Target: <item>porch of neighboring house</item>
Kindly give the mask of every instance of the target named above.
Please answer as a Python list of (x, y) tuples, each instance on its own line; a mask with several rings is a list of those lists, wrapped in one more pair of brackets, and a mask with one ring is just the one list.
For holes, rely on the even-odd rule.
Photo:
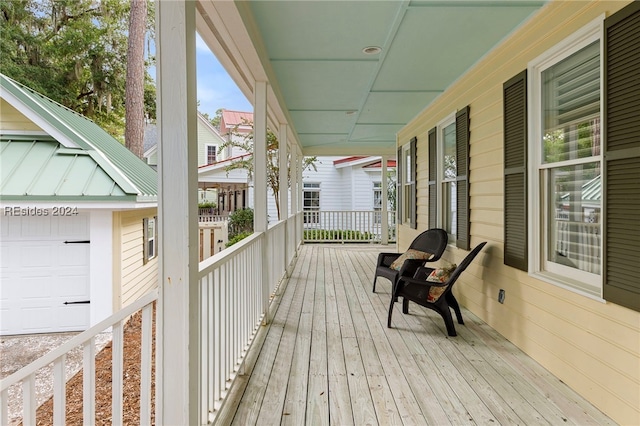
[[(390, 247), (310, 244), (302, 246), (296, 265), (288, 282), (275, 297), (275, 314), (267, 329), (259, 334), (245, 362), (244, 373), (239, 375), (216, 421), (220, 424), (334, 424), (338, 425), (393, 424), (616, 424), (614, 422), (470, 312), (463, 308), (465, 325), (456, 324), (457, 337), (448, 337), (442, 319), (434, 312), (411, 303), (409, 315), (403, 315), (399, 304), (395, 307), (392, 330), (386, 327), (390, 290), (390, 281), (379, 279), (376, 294), (371, 291), (374, 266), (379, 251), (389, 251)], [(464, 274), (480, 277), (488, 260), (482, 254)], [(458, 285), (464, 285), (464, 275)]]

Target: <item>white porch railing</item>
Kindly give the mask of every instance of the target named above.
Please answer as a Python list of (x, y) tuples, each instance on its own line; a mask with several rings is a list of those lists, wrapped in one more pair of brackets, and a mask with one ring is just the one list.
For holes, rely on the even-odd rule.
[(154, 290), (98, 324), (72, 338), (64, 344), (11, 375), (0, 382), (0, 424), (9, 425), (8, 415), (9, 387), (22, 381), (22, 425), (35, 425), (37, 406), (35, 393), (36, 375), (39, 370), (53, 363), (53, 425), (62, 425), (66, 424), (66, 409), (65, 362), (66, 354), (80, 345), (83, 349), (83, 424), (88, 425), (95, 424), (95, 402), (96, 398), (95, 377), (95, 337), (106, 330), (112, 328), (112, 424), (123, 424), (123, 399), (124, 391), (123, 374), (124, 368), (123, 345), (123, 325), (130, 316), (142, 310), (142, 325), (140, 391), (140, 403), (139, 412), (141, 425), (151, 424), (152, 356), (152, 323), (153, 304), (157, 299), (158, 291)]
[[(200, 424), (208, 424), (213, 422), (238, 372), (242, 367), (247, 352), (269, 308), (272, 297), (287, 273), (287, 268), (295, 258), (301, 235), (302, 213), (275, 224), (265, 233), (256, 233), (200, 263), (198, 276), (199, 304), (197, 311), (198, 325), (200, 329), (199, 399)], [(122, 424), (123, 412), (123, 323), (133, 314), (142, 309), (142, 347), (140, 404), (140, 424), (151, 424), (152, 321), (152, 305), (158, 293), (154, 291), (88, 330), (71, 339), (63, 345), (2, 381), (0, 385), (1, 424), (8, 424), (8, 389), (13, 384), (23, 381), (23, 425), (36, 424), (35, 374), (38, 370), (50, 364), (54, 363), (54, 425), (65, 425), (65, 355), (80, 344), (84, 347), (83, 363), (84, 395), (83, 414), (84, 424), (93, 424), (95, 417), (95, 336), (111, 327), (113, 331), (112, 403), (113, 409), (113, 424)]]
[(296, 255), (295, 241), (284, 251), (285, 241), (292, 241), (286, 234), (299, 219), (298, 215), (274, 224), (266, 233), (255, 233), (221, 252), (200, 263), (199, 278), (200, 305), (198, 315), (200, 327), (200, 371), (198, 375), (200, 392), (199, 410), (202, 424), (213, 423), (238, 372), (242, 367), (245, 356), (265, 316), (274, 293), (286, 274), (286, 269)]
[[(304, 242), (367, 242), (378, 243), (382, 241), (382, 212), (378, 211), (304, 211)], [(395, 232), (396, 228), (395, 211), (387, 211), (388, 241), (395, 242), (396, 236)]]

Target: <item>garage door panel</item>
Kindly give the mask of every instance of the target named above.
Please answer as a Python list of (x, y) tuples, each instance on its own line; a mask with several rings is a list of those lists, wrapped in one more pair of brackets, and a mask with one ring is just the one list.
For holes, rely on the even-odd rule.
[(53, 310), (51, 307), (41, 306), (32, 306), (34, 307), (24, 306), (21, 311), (22, 314), (20, 324), (22, 330), (26, 333), (35, 333), (50, 332), (55, 330), (55, 317), (53, 314)]
[(85, 282), (84, 277), (79, 277), (69, 276), (64, 279), (60, 280), (55, 292), (63, 298), (75, 298), (84, 300), (88, 300), (89, 294)]
[(81, 329), (89, 322), (89, 304), (83, 304), (81, 305), (66, 305), (59, 309), (57, 313), (58, 323), (58, 327), (60, 330), (69, 331)]
[(57, 221), (58, 226), (57, 231), (57, 235), (73, 238), (83, 239), (89, 235), (89, 222), (88, 217), (80, 215), (78, 216), (62, 216), (59, 221)]
[(59, 257), (58, 264), (61, 266), (76, 266), (87, 267), (89, 260), (89, 255), (88, 244), (66, 244), (59, 248)]

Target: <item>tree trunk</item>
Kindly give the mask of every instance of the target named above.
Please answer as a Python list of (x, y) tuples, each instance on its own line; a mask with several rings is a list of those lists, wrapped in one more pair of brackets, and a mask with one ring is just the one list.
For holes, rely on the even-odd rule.
[(126, 119), (125, 132), (125, 143), (127, 148), (140, 158), (143, 159), (144, 119), (144, 81), (145, 77), (144, 58), (144, 44), (146, 27), (147, 7), (147, 0), (131, 0), (131, 6), (129, 26), (129, 34), (127, 56), (127, 64), (125, 98)]

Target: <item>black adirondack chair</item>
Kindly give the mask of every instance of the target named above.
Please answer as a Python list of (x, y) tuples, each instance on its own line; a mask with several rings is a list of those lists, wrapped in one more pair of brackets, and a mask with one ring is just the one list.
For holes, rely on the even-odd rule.
[[(435, 268), (419, 267), (414, 277), (401, 276), (396, 285), (391, 299), (388, 316), (388, 322), (387, 326), (391, 329), (391, 322), (394, 305), (398, 297), (403, 297), (403, 313), (408, 314), (409, 301), (413, 302), (439, 313), (443, 318), (449, 336), (457, 336), (450, 309), (454, 310), (459, 324), (464, 324), (459, 305), (452, 292), (452, 287), (461, 274), (469, 265), (486, 244), (486, 242), (482, 242), (475, 247), (454, 270), (447, 281), (443, 283), (439, 283), (426, 281), (426, 279)], [(429, 301), (429, 295), (431, 287), (445, 287), (444, 292), (434, 301)]]
[(446, 230), (435, 228), (424, 231), (414, 239), (409, 248), (427, 253), (433, 254), (429, 259), (409, 259), (405, 260), (400, 270), (391, 268), (392, 263), (404, 253), (380, 253), (377, 260), (376, 268), (373, 283), (373, 293), (376, 289), (376, 282), (378, 275), (387, 278), (392, 284), (392, 289), (394, 288), (400, 276), (413, 276), (418, 268), (428, 262), (433, 262), (439, 260), (446, 248), (448, 238)]

